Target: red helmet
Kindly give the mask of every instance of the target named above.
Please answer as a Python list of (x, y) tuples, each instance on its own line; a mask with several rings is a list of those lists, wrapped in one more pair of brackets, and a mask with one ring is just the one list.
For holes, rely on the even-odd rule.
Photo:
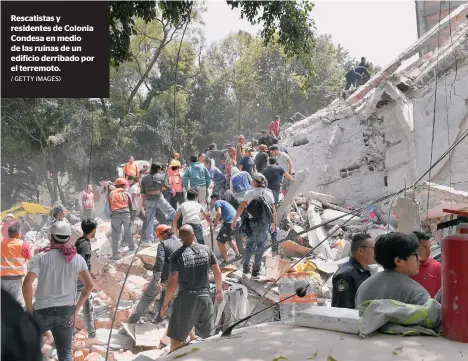
[(116, 187), (117, 186), (121, 185), (125, 185), (127, 184), (127, 180), (123, 178), (117, 178), (115, 182)]
[(242, 135), (240, 135), (238, 139), (241, 140), (245, 140), (245, 137)]

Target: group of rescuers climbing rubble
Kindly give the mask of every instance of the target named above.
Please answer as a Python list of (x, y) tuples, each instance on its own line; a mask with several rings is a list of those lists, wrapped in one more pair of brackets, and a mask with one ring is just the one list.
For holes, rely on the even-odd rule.
[[(136, 323), (160, 294), (159, 308), (153, 322), (169, 319), (167, 335), (171, 340), (170, 351), (178, 349), (197, 336), (205, 339), (214, 333), (214, 305), (210, 294), (209, 273), (213, 273), (216, 286), (215, 302), (223, 301), (222, 277), (218, 262), (212, 249), (204, 243), (200, 217), (215, 226), (222, 221), (222, 226), (216, 238), (223, 259), (222, 266), (228, 262), (227, 243), (236, 255), (235, 261), (243, 258), (243, 275), (254, 279), (259, 277), (262, 258), (267, 248), (270, 233), (273, 253), (278, 253), (276, 209), (282, 192), (284, 197), (294, 179), (293, 164), (289, 156), (274, 142), (279, 132), (279, 116), (270, 127), (270, 131), (262, 134), (255, 159), (243, 136), (239, 136), (239, 143), (225, 152), (219, 151), (213, 143), (206, 154), (192, 155), (190, 164), (183, 172), (177, 152), (165, 170), (161, 164), (153, 163), (148, 172), (141, 172), (131, 159), (124, 169), (125, 177), (106, 185), (112, 230), (112, 258), (117, 261), (121, 256), (121, 231), (131, 253), (135, 246), (131, 232), (131, 222), (138, 216), (144, 220), (140, 246), (159, 240), (152, 279), (128, 322)], [(49, 224), (50, 246), (33, 256), (29, 247), (21, 239), (19, 223), (14, 223), (8, 227), (8, 238), (2, 240), (1, 268), (2, 302), (9, 302), (12, 314), (1, 319), (12, 331), (6, 352), (11, 360), (25, 360), (24, 352), (35, 353), (34, 348), (16, 347), (22, 342), (34, 345), (35, 336), (50, 330), (54, 338), (59, 361), (71, 361), (74, 322), (82, 307), (89, 338), (96, 336), (93, 321), (93, 311), (89, 299), (93, 286), (91, 275), (91, 240), (96, 236), (97, 222), (86, 213), (81, 224), (83, 234), (74, 245), (70, 244), (71, 228), (65, 217), (66, 210), (60, 205), (52, 210)], [(377, 299), (390, 299), (417, 305), (423, 304), (431, 297), (441, 298), (441, 268), (438, 262), (430, 258), (430, 236), (420, 233), (405, 234), (396, 232), (380, 236), (376, 241), (366, 234), (355, 234), (352, 240), (352, 258), (333, 275), (332, 307), (354, 308), (363, 301)], [(385, 268), (383, 272), (370, 276), (369, 266), (375, 262), (373, 258)], [(140, 185), (137, 194), (128, 190), (136, 184)], [(210, 219), (209, 210), (216, 211), (216, 219)], [(25, 340), (24, 328), (28, 328), (29, 340)], [(208, 190), (212, 181), (214, 185), (210, 198)], [(33, 283), (37, 278), (38, 284), (34, 295)], [(214, 159), (220, 160), (220, 168), (215, 166)], [(18, 305), (24, 301), (25, 312)], [(154, 228), (155, 216), (160, 223)], [(241, 238), (246, 235), (245, 247)], [(253, 255), (254, 259), (252, 270), (250, 264)], [(134, 183), (129, 187), (128, 178)], [(29, 259), (26, 273), (24, 267)]]

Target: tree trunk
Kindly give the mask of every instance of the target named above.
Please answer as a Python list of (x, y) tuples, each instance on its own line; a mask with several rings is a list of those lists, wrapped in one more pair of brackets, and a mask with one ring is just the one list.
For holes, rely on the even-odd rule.
[(140, 87), (142, 85), (158, 59), (161, 53), (163, 48), (169, 43), (165, 41), (167, 40), (167, 34), (166, 31), (160, 45), (156, 50), (152, 59), (148, 65), (145, 71), (130, 94), (130, 95), (127, 101), (127, 113), (129, 113), (132, 107), (132, 102)]

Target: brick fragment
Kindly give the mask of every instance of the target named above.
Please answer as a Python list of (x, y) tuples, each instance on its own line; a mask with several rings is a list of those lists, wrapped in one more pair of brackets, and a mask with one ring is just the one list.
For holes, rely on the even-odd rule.
[(77, 361), (84, 361), (85, 359), (82, 351), (76, 351), (74, 354), (74, 359), (72, 360)]
[(86, 361), (86, 357), (87, 357), (89, 353), (89, 349), (82, 349), (84, 350), (80, 350), (82, 351), (85, 358), (85, 361)]
[(86, 356), (85, 361), (103, 361), (103, 360), (105, 356), (101, 356), (98, 352), (91, 352)]
[(126, 323), (131, 314), (132, 310), (130, 309), (127, 309), (123, 310), (117, 310), (115, 322), (115, 326), (116, 328), (120, 327), (120, 326), (122, 322)]
[(74, 341), (72, 345), (72, 350), (75, 351), (79, 351), (85, 348), (86, 347), (85, 340), (86, 339), (79, 341)]
[(111, 328), (112, 320), (111, 318), (98, 318), (96, 319), (95, 320), (95, 327), (96, 329), (100, 328), (109, 329)]

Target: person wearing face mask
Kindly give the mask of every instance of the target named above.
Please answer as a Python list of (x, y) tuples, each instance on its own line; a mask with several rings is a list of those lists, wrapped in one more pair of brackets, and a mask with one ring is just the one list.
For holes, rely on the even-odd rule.
[(431, 257), (431, 245), (430, 240), (431, 236), (421, 232), (416, 231), (412, 233), (418, 238), (419, 244), (418, 254), (420, 262), (419, 269), (419, 274), (410, 276), (410, 277), (417, 282), (427, 290), (431, 297), (435, 297), (437, 293), (441, 288), (442, 284), (442, 265), (436, 260)]
[(356, 294), (356, 309), (363, 302), (367, 301), (388, 299), (414, 305), (424, 305), (431, 297), (424, 287), (409, 277), (419, 274), (419, 258), (418, 254), (419, 244), (417, 237), (413, 234), (408, 234), (397, 232), (390, 233), (381, 235), (376, 239), (374, 251), (376, 262), (383, 266), (384, 271), (373, 275), (361, 284)]
[[(79, 238), (78, 238), (75, 244), (76, 249), (78, 254), (84, 258), (88, 267), (89, 272), (91, 272), (91, 258), (92, 252), (91, 245), (91, 241), (95, 236), (97, 228), (97, 222), (93, 219), (84, 219), (81, 224), (81, 228), (84, 234)], [(84, 320), (88, 333), (88, 337), (93, 338), (95, 337), (96, 333), (94, 325), (94, 318), (92, 305), (88, 297), (83, 307)], [(84, 286), (80, 279), (78, 279), (77, 286), (77, 293), (79, 299), (79, 295), (83, 290)]]

